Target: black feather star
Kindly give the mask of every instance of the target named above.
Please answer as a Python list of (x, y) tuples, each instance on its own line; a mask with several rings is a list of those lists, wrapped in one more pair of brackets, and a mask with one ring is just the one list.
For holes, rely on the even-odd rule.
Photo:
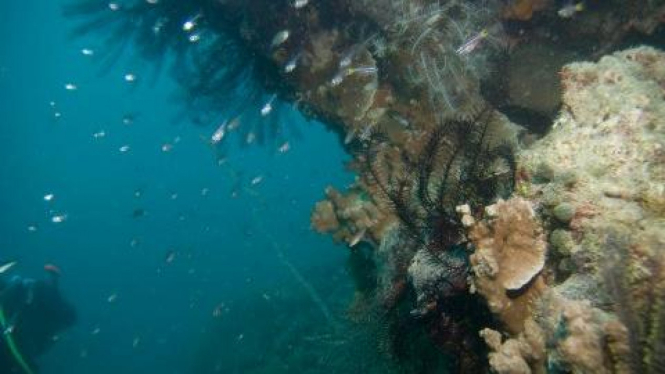
[(514, 187), (516, 166), (512, 148), (506, 144), (490, 146), (490, 126), (495, 118), (489, 109), (468, 120), (449, 120), (436, 127), (430, 134), (415, 164), (405, 162), (400, 166), (393, 165), (396, 161), (386, 157), (387, 144), (380, 143), (370, 146), (365, 157), (366, 165), (365, 182), (378, 192), (378, 198), (386, 203), (398, 218), (411, 237), (435, 251), (445, 250), (459, 243), (463, 234), (463, 228), (454, 208), (462, 204), (469, 204), (473, 211), (477, 211), (497, 198), (510, 196)]

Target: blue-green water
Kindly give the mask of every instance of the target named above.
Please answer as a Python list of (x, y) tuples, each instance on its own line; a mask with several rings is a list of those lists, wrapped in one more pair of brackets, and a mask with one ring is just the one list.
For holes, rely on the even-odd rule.
[[(102, 75), (95, 57), (82, 54), (81, 48), (102, 48), (101, 40), (68, 38), (72, 22), (61, 15), (61, 3), (46, 1), (7, 1), (0, 3), (0, 159), (0, 261), (17, 261), (12, 273), (43, 279), (43, 264), (53, 263), (62, 270), (61, 289), (79, 313), (76, 325), (59, 335), (55, 346), (37, 361), (43, 373), (187, 373), (211, 362), (203, 353), (212, 336), (225, 342), (228, 357), (219, 357), (218, 372), (235, 370), (232, 356), (260, 366), (270, 352), (258, 352), (273, 336), (265, 320), (285, 321), (299, 313), (314, 318), (310, 336), (322, 335), (330, 329), (310, 291), (315, 290), (335, 318), (343, 314), (353, 290), (344, 268), (347, 252), (309, 230), (309, 211), (328, 183), (342, 187), (352, 179), (343, 168), (344, 154), (335, 135), (293, 113), (302, 136), (290, 139), (291, 150), (281, 154), (274, 146), (252, 147), (241, 152), (230, 152), (227, 160), (219, 166), (217, 154), (201, 138), (208, 139), (215, 128), (196, 126), (178, 116), (180, 107), (172, 95), (177, 89), (166, 74), (157, 74), (128, 50), (122, 59)], [(138, 77), (137, 82), (127, 82), (123, 76), (130, 71)], [(222, 321), (233, 327), (211, 332)], [(51, 222), (59, 214), (67, 215), (64, 223)], [(174, 145), (167, 153), (160, 148), (167, 143)], [(251, 180), (260, 175), (263, 181), (253, 186)], [(76, 90), (64, 89), (69, 82), (77, 86)], [(47, 194), (54, 194), (52, 201), (44, 201)], [(127, 153), (118, 149), (128, 144)], [(122, 123), (131, 116), (132, 124)], [(102, 131), (106, 136), (92, 136)]]

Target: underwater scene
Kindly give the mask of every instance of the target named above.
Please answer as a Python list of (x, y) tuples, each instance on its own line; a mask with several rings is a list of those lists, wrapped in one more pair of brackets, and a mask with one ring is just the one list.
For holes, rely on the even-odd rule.
[(665, 373), (665, 0), (32, 0), (0, 3), (0, 374), (176, 374), (361, 373), (372, 374), (489, 373), (510, 374)]

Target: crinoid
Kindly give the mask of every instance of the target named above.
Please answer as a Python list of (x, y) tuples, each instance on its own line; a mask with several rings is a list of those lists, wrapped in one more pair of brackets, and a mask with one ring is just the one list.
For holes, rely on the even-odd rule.
[[(457, 365), (460, 372), (476, 372), (484, 365), (483, 344), (478, 340), (477, 332), (480, 326), (491, 325), (491, 316), (481, 300), (468, 292), (467, 285), (469, 266), (467, 253), (461, 244), (464, 240), (463, 226), (456, 213), (456, 207), (466, 203), (476, 212), (499, 196), (505, 197), (511, 193), (514, 183), (515, 163), (511, 147), (495, 140), (492, 129), (496, 118), (490, 110), (484, 110), (472, 120), (449, 120), (433, 129), (417, 152), (409, 152), (392, 147), (375, 138), (367, 151), (363, 182), (374, 198), (398, 217), (405, 238), (391, 248), (382, 247), (380, 251), (387, 260), (395, 259), (401, 263), (384, 266), (391, 274), (381, 278), (391, 280), (392, 284), (383, 286), (393, 302), (389, 307), (398, 310), (411, 309), (410, 314), (397, 317), (420, 320), (434, 343), (443, 350), (458, 358)], [(412, 292), (412, 298), (396, 297), (392, 286), (406, 281), (411, 285), (403, 294)], [(400, 255), (386, 255), (385, 252), (394, 252)]]
[[(286, 129), (282, 127), (297, 122), (285, 120), (285, 116), (296, 113), (288, 102), (293, 99), (293, 92), (280, 77), (279, 68), (263, 52), (262, 45), (250, 43), (243, 23), (252, 2), (201, 0), (162, 0), (158, 1), (132, 0), (113, 2), (102, 0), (76, 0), (64, 8), (65, 15), (78, 22), (72, 30), (72, 37), (98, 35), (102, 37), (102, 44), (95, 52), (95, 58), (101, 60), (102, 71), (107, 70), (125, 59), (139, 57), (150, 63), (155, 74), (167, 67), (179, 87), (176, 97), (182, 105), (182, 111), (176, 117), (190, 118), (195, 124), (216, 127), (226, 121), (234, 124), (226, 132), (237, 131), (243, 144), (271, 142), (282, 143), (288, 135), (298, 135), (293, 128)], [(217, 147), (226, 142), (217, 142)]]
[(400, 151), (384, 143), (375, 141), (368, 149), (366, 157), (366, 171), (363, 175), (365, 184), (375, 197), (393, 211), (409, 234), (417, 243), (425, 245), (432, 252), (446, 251), (461, 241), (463, 232), (455, 208), (465, 203), (477, 210), (490, 203), (498, 196), (506, 197), (511, 193), (514, 184), (515, 162), (511, 147), (502, 143), (497, 144), (491, 133), (491, 126), (495, 116), (486, 109), (471, 120), (448, 120), (432, 130), (418, 154)]

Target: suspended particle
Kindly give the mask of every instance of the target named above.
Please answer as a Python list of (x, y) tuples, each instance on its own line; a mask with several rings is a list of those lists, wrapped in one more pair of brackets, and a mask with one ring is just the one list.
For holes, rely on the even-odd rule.
[(78, 89), (77, 85), (76, 85), (72, 83), (68, 83), (64, 85), (65, 89), (69, 91), (73, 91)]

